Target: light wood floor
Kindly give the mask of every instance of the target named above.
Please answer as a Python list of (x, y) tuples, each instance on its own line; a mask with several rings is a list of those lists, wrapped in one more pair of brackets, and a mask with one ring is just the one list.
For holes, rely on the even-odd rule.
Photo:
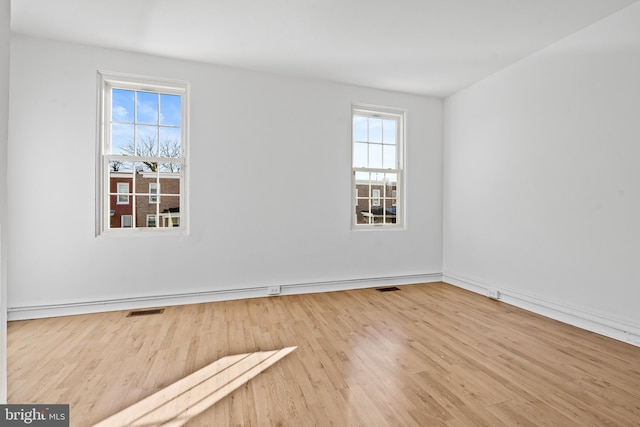
[(163, 314), (130, 318), (119, 312), (15, 322), (8, 324), (9, 403), (70, 403), (72, 426), (88, 426), (100, 421), (224, 356), (294, 346), (299, 348), (191, 421), (189, 426), (483, 426), (518, 425), (563, 426), (640, 425), (640, 349), (533, 314), (442, 283), (402, 286), (400, 291), (381, 293), (371, 289), (168, 307)]

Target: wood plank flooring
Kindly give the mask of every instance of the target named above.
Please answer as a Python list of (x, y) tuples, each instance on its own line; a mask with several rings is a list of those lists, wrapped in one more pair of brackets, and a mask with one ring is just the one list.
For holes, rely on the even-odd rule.
[(298, 346), (295, 351), (190, 421), (189, 426), (599, 426), (640, 426), (640, 348), (566, 325), (442, 283), (401, 286), (399, 291), (381, 293), (371, 289), (167, 307), (163, 314), (126, 318), (127, 311), (13, 322), (8, 325), (8, 389), (10, 403), (70, 403), (71, 426), (91, 426), (224, 356)]

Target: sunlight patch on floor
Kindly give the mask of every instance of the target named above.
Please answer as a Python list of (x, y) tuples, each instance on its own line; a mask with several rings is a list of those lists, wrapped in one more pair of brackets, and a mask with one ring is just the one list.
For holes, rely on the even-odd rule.
[(242, 385), (283, 358), (298, 347), (294, 346), (278, 350), (249, 353), (224, 357), (123, 410), (95, 425), (93, 427), (130, 426), (135, 427), (150, 426), (177, 427), (185, 424), (194, 417), (204, 411)]

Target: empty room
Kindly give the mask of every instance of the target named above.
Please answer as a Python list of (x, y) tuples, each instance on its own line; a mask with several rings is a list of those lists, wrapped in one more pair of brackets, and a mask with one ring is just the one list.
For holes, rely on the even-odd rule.
[(232, 0), (55, 0), (4, 0), (0, 6), (0, 425), (143, 426), (623, 426), (640, 425), (640, 1), (634, 0)]

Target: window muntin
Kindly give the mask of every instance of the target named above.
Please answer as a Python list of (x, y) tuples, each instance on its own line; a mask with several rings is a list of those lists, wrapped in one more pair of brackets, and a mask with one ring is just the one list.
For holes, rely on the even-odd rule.
[[(185, 229), (186, 185), (186, 147), (187, 87), (185, 83), (160, 81), (127, 76), (100, 74), (101, 84), (101, 115), (100, 146), (101, 190), (98, 233), (109, 232), (124, 228), (132, 228), (127, 233), (151, 228), (165, 232), (170, 230), (181, 231)], [(125, 206), (124, 186), (113, 185), (116, 180), (127, 185)]]
[(402, 199), (403, 163), (402, 154), (404, 139), (404, 112), (394, 110), (354, 107), (352, 113), (353, 122), (352, 135), (352, 192), (355, 202), (352, 214), (352, 223), (354, 228), (372, 228), (376, 227), (393, 228), (402, 228), (402, 217), (404, 203)]

